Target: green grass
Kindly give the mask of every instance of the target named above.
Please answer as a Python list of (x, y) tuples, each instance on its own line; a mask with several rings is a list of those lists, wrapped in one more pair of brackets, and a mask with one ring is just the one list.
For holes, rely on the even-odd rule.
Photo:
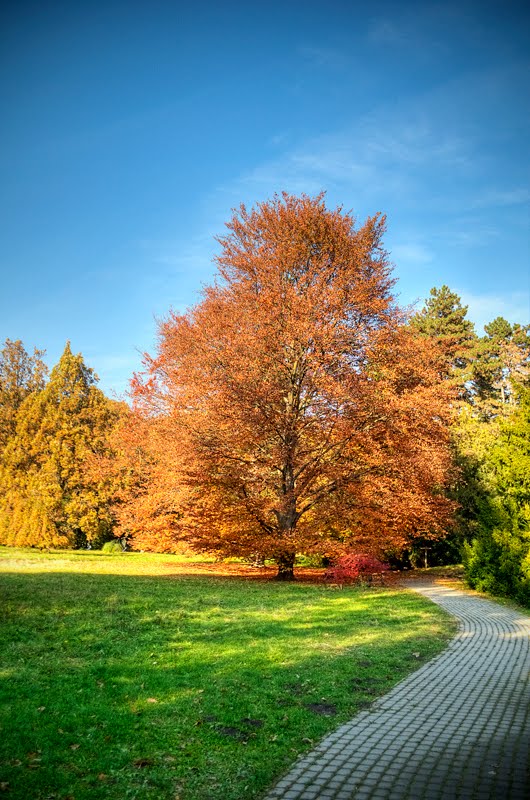
[(452, 622), (436, 607), (417, 595), (397, 589), (333, 589), (313, 584), (282, 584), (230, 578), (171, 576), (172, 569), (185, 559), (151, 554), (51, 553), (0, 548), (0, 783), (9, 798), (24, 800), (152, 799), (161, 800), (236, 800), (259, 797), (297, 756), (443, 648), (454, 629)]

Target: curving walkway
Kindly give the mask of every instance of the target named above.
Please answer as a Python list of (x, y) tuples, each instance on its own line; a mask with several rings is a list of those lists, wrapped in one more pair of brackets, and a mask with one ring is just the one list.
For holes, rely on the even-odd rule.
[(460, 630), (446, 650), (399, 684), (390, 692), (326, 738), (312, 752), (298, 760), (290, 771), (268, 795), (268, 800), (439, 800), (524, 800), (530, 798), (530, 617), (490, 601), (445, 585), (410, 583), (409, 587), (434, 601), (458, 619)]

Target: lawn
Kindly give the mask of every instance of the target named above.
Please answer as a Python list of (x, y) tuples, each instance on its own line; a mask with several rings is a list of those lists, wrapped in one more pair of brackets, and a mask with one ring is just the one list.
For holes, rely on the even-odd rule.
[(205, 572), (211, 565), (190, 566), (185, 559), (167, 555), (64, 552), (47, 553), (0, 548), (0, 786), (7, 800), (126, 800), (240, 800), (260, 797), (297, 756), (443, 648), (455, 629), (451, 620), (425, 599), (397, 588), (331, 588), (315, 582), (288, 584)]

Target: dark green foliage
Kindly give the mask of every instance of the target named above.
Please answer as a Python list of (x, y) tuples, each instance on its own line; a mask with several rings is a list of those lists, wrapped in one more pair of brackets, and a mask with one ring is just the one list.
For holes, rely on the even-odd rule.
[(512, 410), (517, 401), (516, 385), (527, 380), (530, 374), (530, 326), (512, 325), (502, 317), (498, 317), (485, 327), (485, 336), (477, 340), (472, 365), (471, 374), (473, 390), (473, 403), (478, 412), (486, 421), (500, 414), (504, 416)]
[(422, 334), (436, 341), (440, 349), (441, 355), (441, 372), (444, 377), (453, 379), (463, 393), (465, 388), (472, 352), (476, 339), (473, 323), (467, 319), (467, 306), (462, 306), (460, 297), (444, 285), (439, 289), (433, 287), (430, 291), (430, 297), (426, 300), (424, 308), (412, 318), (411, 325)]
[(508, 419), (501, 423), (499, 434), (494, 443), (488, 450), (478, 470), (478, 478), (482, 489), (476, 509), (478, 531), (472, 542), (466, 545), (464, 551), (466, 575), (469, 582), (475, 588), (514, 598), (530, 606), (530, 388), (520, 388), (518, 394), (520, 405)]
[(528, 527), (529, 523), (529, 500), (530, 460), (528, 456), (530, 433), (528, 422), (528, 394), (517, 390), (517, 384), (527, 385), (530, 372), (530, 326), (511, 324), (500, 316), (484, 327), (484, 337), (477, 337), (458, 296), (446, 286), (432, 289), (424, 308), (410, 320), (414, 327), (437, 342), (441, 351), (441, 376), (454, 384), (460, 402), (455, 403), (453, 430), (454, 463), (457, 477), (449, 492), (458, 505), (455, 526), (441, 542), (431, 543), (418, 538), (399, 565), (423, 565), (426, 556), (429, 564), (442, 564), (458, 560), (463, 550), (468, 581), (474, 587), (528, 602), (528, 582), (530, 575)]

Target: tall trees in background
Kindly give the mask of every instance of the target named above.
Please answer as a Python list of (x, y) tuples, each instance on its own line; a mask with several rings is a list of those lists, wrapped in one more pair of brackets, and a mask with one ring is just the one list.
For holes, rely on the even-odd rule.
[(518, 403), (517, 385), (526, 383), (530, 376), (530, 326), (512, 325), (500, 316), (485, 326), (485, 336), (479, 339), (475, 349), (472, 378), (475, 391), (475, 405), (484, 419), (490, 419), (510, 414)]
[(349, 544), (372, 550), (401, 545), (420, 532), (432, 536), (444, 531), (452, 506), (441, 490), (448, 479), (449, 461), (447, 423), (450, 386), (441, 384), (438, 349), (406, 325), (391, 293), (392, 279), (382, 241), (385, 220), (375, 216), (356, 229), (351, 216), (326, 209), (322, 198), (281, 196), (248, 212), (243, 206), (231, 219), (218, 259), (219, 281), (205, 291), (203, 301), (185, 315), (172, 314), (160, 327), (158, 356), (147, 361), (147, 372), (135, 385), (136, 408), (160, 430), (154, 440), (157, 458), (181, 490), (178, 507), (180, 529), (199, 547), (233, 555), (261, 554), (276, 559), (280, 576), (291, 576), (296, 552), (324, 552)]
[(412, 317), (411, 326), (421, 334), (433, 340), (439, 346), (442, 374), (451, 380), (458, 389), (460, 396), (465, 396), (476, 336), (473, 324), (467, 317), (467, 307), (461, 305), (461, 299), (445, 285), (438, 289), (432, 289), (423, 309)]
[[(119, 405), (108, 400), (96, 386), (96, 379), (79, 354), (74, 356), (68, 343), (59, 361), (52, 371), (49, 380), (43, 385), (43, 371), (39, 353), (32, 361), (21, 354), (17, 363), (25, 364), (23, 389), (26, 396), (15, 408), (8, 390), (15, 381), (5, 383), (7, 402), (1, 407), (10, 423), (10, 430), (3, 449), (0, 464), (0, 541), (8, 544), (50, 546), (79, 546), (89, 541), (108, 537), (111, 528), (110, 493), (108, 482), (89, 471), (90, 459), (104, 452), (108, 447), (107, 438), (120, 413)], [(13, 347), (9, 342), (7, 362), (11, 367)], [(14, 372), (3, 366), (2, 374)]]
[(530, 326), (512, 325), (500, 316), (484, 327), (485, 335), (481, 337), (476, 334), (473, 324), (467, 319), (467, 307), (462, 305), (459, 296), (444, 285), (440, 289), (433, 288), (422, 309), (412, 317), (411, 324), (414, 329), (437, 343), (443, 358), (446, 377), (455, 384), (460, 398), (473, 407), (477, 417), (488, 420), (509, 414), (517, 404), (517, 385), (528, 381), (530, 374)]
[(514, 596), (530, 603), (530, 555), (529, 513), (530, 493), (528, 479), (529, 469), (530, 431), (529, 422), (530, 326), (512, 325), (500, 316), (484, 327), (485, 335), (480, 337), (475, 334), (457, 295), (445, 287), (433, 290), (422, 311), (411, 320), (424, 335), (436, 338), (447, 354), (448, 378), (457, 384), (460, 402), (455, 404), (452, 427), (455, 459), (461, 475), (452, 491), (459, 505), (457, 538), (463, 551), (469, 580), (475, 586)]

